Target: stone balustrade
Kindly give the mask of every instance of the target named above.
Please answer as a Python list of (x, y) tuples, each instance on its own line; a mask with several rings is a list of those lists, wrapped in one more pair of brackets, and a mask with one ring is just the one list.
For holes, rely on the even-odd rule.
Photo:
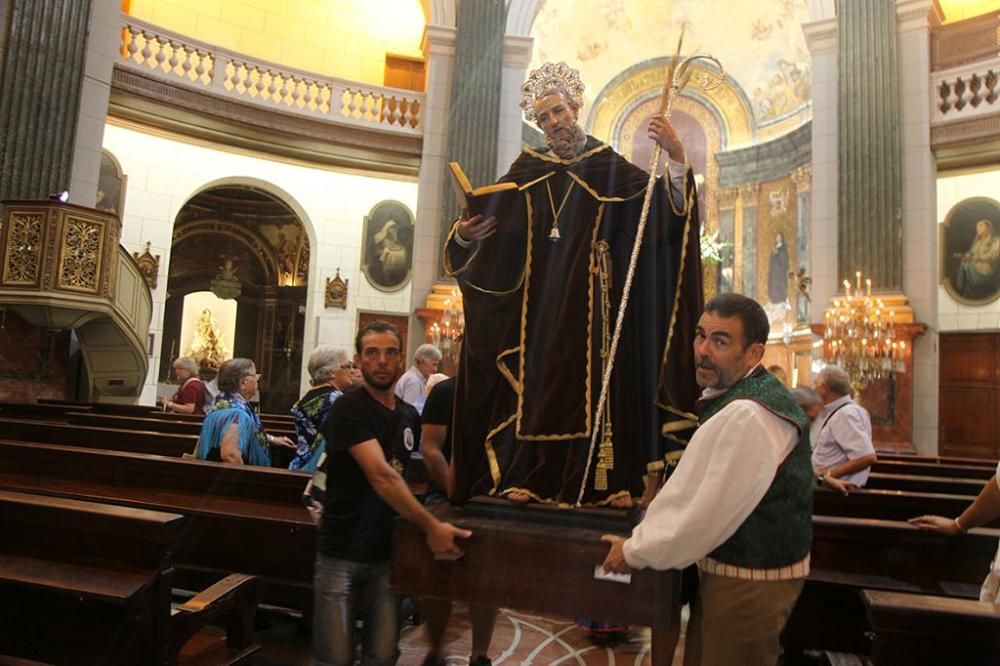
[(376, 86), (323, 76), (252, 58), (173, 33), (123, 14), (119, 65), (170, 82), (195, 87), (246, 103), (343, 124), (366, 127), (404, 135), (422, 135), (421, 114), (424, 102), (424, 94), (406, 90)]
[(930, 54), (932, 77), (931, 121), (933, 125), (950, 124), (1000, 112), (1000, 12), (996, 11), (962, 21), (941, 26), (932, 33)]
[(1000, 55), (989, 60), (971, 63), (932, 73), (932, 123), (952, 122), (1000, 112)]

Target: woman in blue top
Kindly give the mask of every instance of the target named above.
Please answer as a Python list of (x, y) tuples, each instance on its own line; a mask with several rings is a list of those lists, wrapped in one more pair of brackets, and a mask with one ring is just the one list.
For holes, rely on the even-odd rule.
[(297, 436), (296, 454), (289, 465), (290, 470), (314, 471), (318, 460), (325, 449), (325, 442), (319, 431), (333, 404), (347, 389), (361, 382), (361, 373), (355, 367), (345, 349), (323, 344), (311, 354), (307, 365), (312, 387), (291, 409)]
[(213, 405), (213, 410), (207, 414), (202, 426), (195, 455), (200, 459), (239, 464), (270, 466), (270, 446), (275, 445), (294, 447), (294, 443), (286, 437), (269, 435), (263, 429), (260, 417), (248, 401), (257, 393), (259, 378), (253, 360), (243, 358), (233, 358), (220, 366), (217, 379), (219, 394)]

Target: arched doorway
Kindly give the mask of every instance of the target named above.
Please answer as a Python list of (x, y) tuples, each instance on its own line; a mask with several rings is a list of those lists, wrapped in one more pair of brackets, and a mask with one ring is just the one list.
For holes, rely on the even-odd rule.
[(284, 413), (299, 397), (299, 388), (309, 260), (309, 239), (301, 220), (287, 204), (259, 187), (240, 185), (221, 185), (204, 190), (190, 199), (179, 212), (174, 225), (164, 316), (163, 345), (159, 375), (161, 382), (167, 378), (173, 357), (191, 355), (198, 361), (203, 379), (214, 378), (219, 362), (235, 356), (252, 358), (262, 376), (260, 402), (263, 411)]

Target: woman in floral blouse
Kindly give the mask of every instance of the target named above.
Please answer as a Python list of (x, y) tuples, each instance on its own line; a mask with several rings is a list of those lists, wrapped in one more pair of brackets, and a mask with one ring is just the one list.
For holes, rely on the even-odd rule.
[(309, 359), (308, 366), (312, 388), (291, 409), (297, 435), (296, 453), (289, 466), (290, 470), (314, 471), (320, 455), (325, 449), (325, 443), (319, 431), (329, 412), (331, 406), (346, 390), (360, 382), (361, 374), (350, 360), (347, 350), (324, 344), (313, 351)]

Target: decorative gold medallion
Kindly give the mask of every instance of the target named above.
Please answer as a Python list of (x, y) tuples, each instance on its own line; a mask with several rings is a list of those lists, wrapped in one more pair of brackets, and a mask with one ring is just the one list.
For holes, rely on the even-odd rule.
[(561, 237), (557, 226), (553, 225), (550, 230), (548, 237), (550, 241), (558, 241)]

